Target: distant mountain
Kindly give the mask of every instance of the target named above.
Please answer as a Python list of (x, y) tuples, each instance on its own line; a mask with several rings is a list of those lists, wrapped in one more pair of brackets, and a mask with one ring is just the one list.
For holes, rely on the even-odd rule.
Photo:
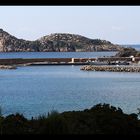
[(66, 52), (85, 51), (93, 52), (96, 51), (120, 51), (122, 48), (122, 46), (113, 44), (110, 42), (105, 40), (95, 39), (90, 39), (80, 35), (71, 34), (57, 33), (49, 35), (42, 37), (41, 38), (34, 41), (30, 41), (22, 39), (19, 39), (0, 29), (0, 52), (51, 52)]

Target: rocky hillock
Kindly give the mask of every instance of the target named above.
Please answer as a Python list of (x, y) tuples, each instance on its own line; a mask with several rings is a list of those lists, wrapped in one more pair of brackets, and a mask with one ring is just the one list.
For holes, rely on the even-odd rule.
[(80, 35), (71, 34), (57, 33), (45, 36), (38, 39), (34, 41), (30, 41), (22, 39), (19, 39), (13, 36), (1, 29), (0, 30), (0, 52), (51, 52), (68, 52), (83, 51), (87, 51), (91, 52), (96, 51), (119, 51), (123, 48), (121, 46), (112, 44), (111, 42), (105, 40), (95, 39), (90, 39)]
[(140, 52), (135, 49), (136, 48), (126, 47), (128, 48), (124, 48), (119, 51), (116, 55), (116, 57), (128, 57), (132, 56), (136, 57), (140, 57)]
[(40, 42), (34, 41), (29, 41), (21, 39), (19, 39), (2, 30), (1, 28), (0, 31), (0, 52), (18, 52), (33, 51), (38, 51), (39, 43)]
[(55, 33), (57, 34), (53, 34), (46, 36), (43, 37), (38, 40), (41, 44), (43, 48), (44, 49), (47, 45), (48, 50), (57, 51), (87, 51), (91, 52), (96, 51), (117, 51), (121, 50), (121, 47), (119, 45), (115, 45), (110, 42), (105, 40), (95, 39), (90, 39), (80, 35), (70, 34), (61, 34)]

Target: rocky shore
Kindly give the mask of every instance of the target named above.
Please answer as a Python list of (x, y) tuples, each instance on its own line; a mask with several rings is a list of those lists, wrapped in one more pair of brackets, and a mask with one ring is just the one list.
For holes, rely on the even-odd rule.
[(16, 66), (6, 65), (0, 65), (0, 69), (16, 69)]
[(79, 69), (81, 70), (90, 71), (103, 71), (118, 72), (140, 72), (140, 66), (106, 66), (108, 65), (104, 66), (99, 66), (89, 65), (85, 65), (87, 66), (83, 66)]

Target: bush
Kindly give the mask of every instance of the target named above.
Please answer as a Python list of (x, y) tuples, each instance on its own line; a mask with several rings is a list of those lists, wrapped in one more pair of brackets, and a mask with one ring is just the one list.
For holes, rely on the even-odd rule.
[(117, 108), (108, 104), (97, 104), (90, 109), (86, 109), (82, 111), (72, 111), (64, 112), (59, 114), (58, 112), (54, 110), (49, 113), (48, 112), (48, 116), (44, 115), (37, 117), (39, 118), (28, 120), (21, 114), (13, 114), (6, 117), (0, 117), (1, 134), (52, 134), (50, 135), (59, 134), (140, 134), (140, 120), (138, 120), (138, 115), (133, 113), (134, 114), (127, 115), (129, 114), (124, 114), (122, 110), (119, 108)]

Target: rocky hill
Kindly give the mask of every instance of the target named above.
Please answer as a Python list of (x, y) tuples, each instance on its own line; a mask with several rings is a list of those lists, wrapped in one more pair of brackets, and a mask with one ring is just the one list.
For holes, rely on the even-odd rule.
[(1, 28), (0, 31), (0, 52), (17, 52), (32, 51), (38, 51), (39, 43), (40, 42), (34, 41), (29, 41), (21, 39), (19, 39), (2, 30)]
[(119, 51), (116, 55), (116, 57), (128, 57), (132, 56), (136, 57), (140, 57), (140, 51), (138, 51), (134, 48), (129, 47), (125, 48), (124, 48)]
[(105, 40), (95, 39), (90, 39), (83, 36), (72, 34), (67, 34), (57, 33), (49, 35), (42, 37), (41, 38), (34, 41), (30, 41), (22, 39), (19, 39), (0, 29), (0, 52), (23, 52), (34, 51), (32, 52), (38, 51), (47, 52), (51, 51), (58, 52), (63, 52), (82, 51), (118, 51), (122, 49), (122, 47), (118, 45), (115, 45), (110, 42)]

